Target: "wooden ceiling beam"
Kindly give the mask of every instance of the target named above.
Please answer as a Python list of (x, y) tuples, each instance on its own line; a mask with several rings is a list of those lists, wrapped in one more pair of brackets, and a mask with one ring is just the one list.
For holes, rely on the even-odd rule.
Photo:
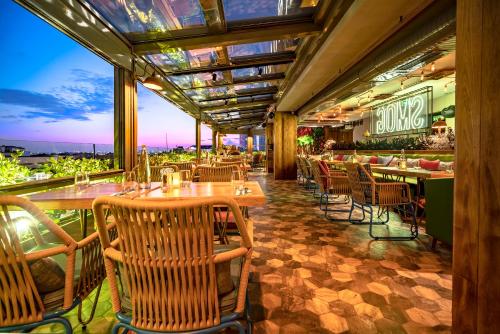
[(238, 78), (233, 78), (233, 83), (225, 83), (223, 82), (219, 83), (215, 82), (211, 85), (186, 88), (186, 90), (204, 89), (208, 88), (219, 87), (228, 87), (236, 85), (251, 83), (263, 82), (277, 80), (281, 80), (285, 78), (285, 72), (280, 72), (278, 73), (263, 74), (260, 76), (249, 76)]
[(201, 108), (201, 111), (207, 113), (218, 111), (226, 111), (224, 112), (238, 111), (238, 108), (242, 108), (259, 107), (268, 105), (273, 103), (276, 101), (273, 99), (269, 99), (271, 100), (266, 100), (250, 102), (235, 104), (211, 107)]
[(265, 54), (249, 57), (240, 57), (231, 59), (231, 65), (219, 65), (207, 67), (194, 68), (170, 72), (164, 71), (168, 76), (176, 76), (210, 72), (231, 70), (235, 69), (273, 65), (292, 63), (296, 58), (295, 53), (286, 51), (287, 52), (279, 52), (271, 54)]
[(222, 100), (227, 100), (242, 97), (248, 97), (261, 95), (274, 94), (278, 91), (276, 86), (272, 86), (268, 87), (248, 90), (241, 93), (237, 93), (234, 95), (229, 95), (221, 97), (212, 97), (207, 99), (201, 100), (195, 100), (195, 102), (206, 102)]
[(287, 39), (300, 38), (313, 35), (317, 35), (323, 30), (320, 25), (315, 24), (312, 22), (307, 22), (281, 23), (283, 24), (269, 23), (258, 26), (254, 26), (242, 29), (238, 28), (224, 33), (208, 34), (190, 37), (162, 38), (151, 41), (143, 42), (138, 42), (133, 45), (133, 52), (139, 55), (155, 54), (162, 53), (162, 51), (171, 48), (179, 48), (183, 50), (220, 47), (238, 44), (254, 43), (258, 42)]

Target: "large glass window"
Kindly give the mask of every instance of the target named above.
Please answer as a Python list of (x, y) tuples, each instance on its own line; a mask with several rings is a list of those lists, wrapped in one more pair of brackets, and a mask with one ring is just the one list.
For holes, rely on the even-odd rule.
[[(113, 66), (13, 2), (3, 0), (0, 4), (0, 24), (3, 32), (0, 36), (0, 44), (5, 46), (0, 54), (2, 73), (0, 77), (0, 158), (3, 166), (0, 170), (0, 186), (31, 180), (74, 175), (75, 169), (82, 169), (82, 159), (99, 159), (99, 164), (87, 164), (90, 172), (111, 168), (113, 149)], [(76, 160), (72, 167), (59, 168), (66, 160)]]
[(170, 151), (174, 149), (183, 150), (188, 150), (191, 146), (195, 145), (195, 119), (189, 115), (183, 112), (166, 100), (153, 92), (138, 84), (138, 144), (147, 146), (151, 152)]

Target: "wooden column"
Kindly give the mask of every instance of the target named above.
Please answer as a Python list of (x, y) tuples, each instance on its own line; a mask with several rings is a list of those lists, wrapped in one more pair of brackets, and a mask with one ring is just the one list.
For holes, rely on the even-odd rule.
[(197, 159), (201, 159), (201, 121), (200, 119), (196, 119), (195, 126), (195, 135), (196, 153), (196, 157)]
[(212, 153), (213, 153), (217, 152), (218, 146), (218, 141), (217, 139), (218, 135), (218, 131), (217, 131), (214, 129), (212, 129)]
[(453, 293), (453, 333), (500, 333), (500, 281), (498, 270), (500, 263), (500, 167), (499, 163), (500, 149), (500, 114), (498, 108), (500, 104), (500, 68), (498, 64), (500, 57), (500, 20), (500, 0), (458, 0), (457, 4), (456, 105), (456, 173), (454, 195)]
[(274, 123), (274, 178), (278, 180), (296, 179), (297, 175), (296, 157), (297, 125), (297, 117), (291, 113), (277, 112), (275, 116)]
[(274, 169), (274, 148), (273, 139), (274, 141), (273, 134), (274, 124), (272, 123), (268, 123), (265, 129), (265, 136), (266, 164), (266, 169), (267, 173), (273, 173)]
[(248, 154), (252, 154), (253, 152), (253, 132), (251, 130), (248, 132), (247, 143), (247, 152)]
[(114, 167), (120, 169), (131, 170), (137, 163), (137, 86), (132, 72), (121, 68), (115, 67), (114, 78)]
[(217, 138), (217, 143), (218, 141), (217, 147), (218, 149), (222, 149), (223, 147), (223, 140), (224, 134), (219, 132)]

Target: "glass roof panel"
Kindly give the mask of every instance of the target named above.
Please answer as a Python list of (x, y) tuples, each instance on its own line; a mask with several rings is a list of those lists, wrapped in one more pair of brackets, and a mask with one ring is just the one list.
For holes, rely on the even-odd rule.
[(233, 78), (240, 78), (245, 77), (258, 76), (259, 74), (259, 68), (263, 69), (261, 74), (267, 74), (284, 72), (288, 69), (289, 65), (290, 64), (281, 64), (279, 65), (272, 65), (257, 67), (252, 67), (237, 69), (232, 70), (232, 74)]
[(208, 88), (189, 90), (185, 90), (186, 95), (190, 97), (195, 101), (205, 100), (206, 99), (210, 98), (219, 97), (223, 98), (227, 95), (231, 95), (235, 93), (233, 88), (231, 87), (211, 87), (213, 88)]
[[(187, 89), (199, 87), (203, 87), (210, 86), (214, 84), (226, 84), (231, 83), (225, 77), (223, 72), (219, 71), (213, 72), (207, 72), (187, 75), (175, 76), (170, 76), (171, 81), (182, 89)], [(215, 73), (215, 83), (213, 80), (213, 73)]]
[(248, 56), (263, 54), (268, 54), (285, 51), (294, 51), (299, 43), (300, 39), (296, 38), (297, 39), (278, 40), (261, 42), (245, 44), (232, 45), (227, 47), (229, 56), (230, 58)]
[(234, 90), (236, 91), (245, 90), (251, 89), (264, 88), (272, 86), (271, 83), (267, 82), (255, 82), (257, 83), (239, 84), (234, 86)]
[(206, 26), (205, 20), (202, 9), (198, 0), (134, 0), (120, 1), (98, 0), (87, 0), (99, 13), (117, 29), (123, 33), (158, 33)]
[(191, 68), (207, 67), (215, 65), (219, 62), (219, 55), (223, 48), (216, 47), (218, 48), (208, 48), (185, 51), (178, 48), (171, 48), (160, 54), (148, 55), (147, 58), (153, 62), (157, 66), (167, 71), (183, 70)]
[(311, 9), (317, 5), (318, 0), (237, 0), (223, 0), (224, 11), (227, 22), (262, 18), (279, 16), (294, 15), (307, 15), (311, 14)]

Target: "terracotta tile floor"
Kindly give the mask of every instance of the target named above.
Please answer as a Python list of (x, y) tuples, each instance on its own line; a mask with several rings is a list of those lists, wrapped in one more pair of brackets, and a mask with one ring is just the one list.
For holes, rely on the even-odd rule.
[[(440, 247), (434, 252), (429, 250), (430, 238), (422, 234), (417, 241), (393, 242), (370, 240), (366, 226), (355, 226), (345, 222), (331, 222), (324, 217), (311, 193), (293, 181), (274, 181), (271, 176), (252, 176), (259, 181), (268, 197), (268, 204), (261, 208), (251, 208), (250, 213), (255, 225), (255, 246), (252, 281), (248, 287), (252, 306), (251, 314), (255, 322), (254, 333), (259, 334), (273, 333), (282, 334), (307, 333), (449, 333), (451, 324), (451, 255), (448, 249)], [(104, 286), (95, 317), (87, 329), (88, 333), (109, 333), (114, 321), (108, 290)], [(404, 233), (406, 227), (401, 228), (394, 215), (388, 229), (393, 234)], [(77, 334), (82, 332), (74, 311), (68, 314)], [(58, 327), (40, 327), (37, 332), (57, 332)]]

